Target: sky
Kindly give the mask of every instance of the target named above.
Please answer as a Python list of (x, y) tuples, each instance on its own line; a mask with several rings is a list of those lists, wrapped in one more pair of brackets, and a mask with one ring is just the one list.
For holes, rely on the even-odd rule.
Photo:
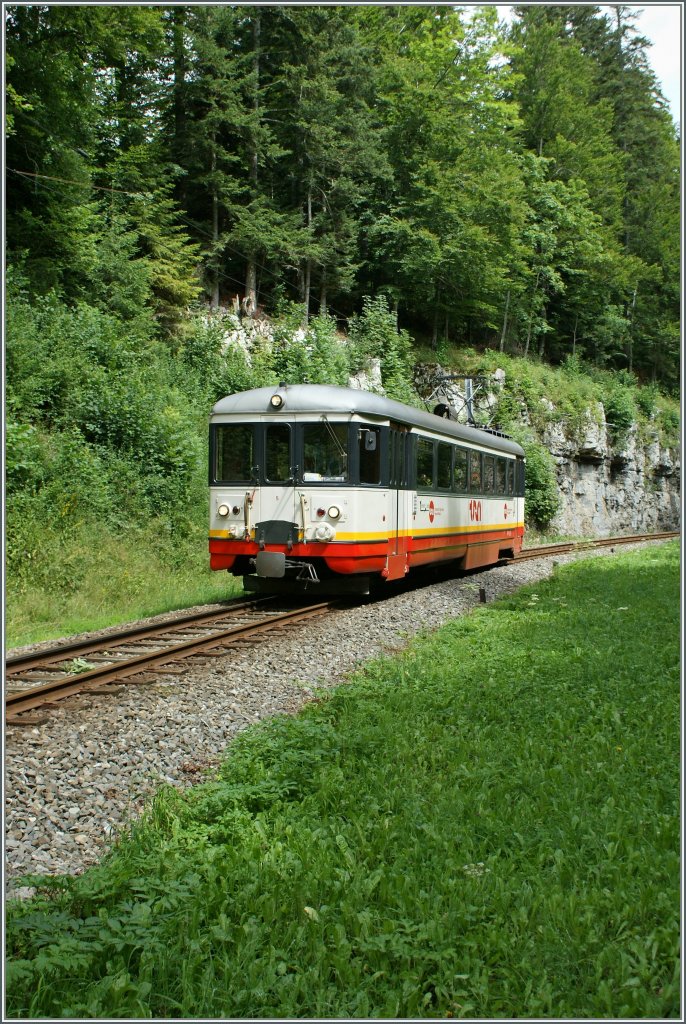
[(647, 52), (653, 69), (661, 85), (662, 91), (670, 106), (674, 120), (680, 123), (681, 117), (681, 54), (682, 28), (680, 20), (683, 8), (681, 4), (649, 5), (642, 6), (636, 5), (636, 9), (642, 11), (636, 23), (643, 35), (650, 39), (653, 45)]
[[(626, 4), (637, 13), (636, 26), (639, 32), (651, 41), (652, 45), (647, 52), (651, 66), (661, 86), (661, 90), (669, 104), (674, 121), (680, 124), (681, 118), (681, 52), (682, 30), (681, 20), (683, 7), (682, 3), (650, 4)], [(505, 18), (511, 9), (502, 5), (501, 16)], [(599, 4), (600, 7), (612, 6)]]

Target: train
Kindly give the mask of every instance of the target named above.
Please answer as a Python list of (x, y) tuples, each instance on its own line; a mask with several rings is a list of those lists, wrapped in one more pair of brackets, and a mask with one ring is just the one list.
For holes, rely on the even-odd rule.
[(230, 395), (215, 403), (210, 416), (209, 457), (210, 518), (209, 531), (210, 568), (242, 576), (245, 590), (261, 593), (369, 594), (373, 585), (405, 579), (413, 570), (452, 562), (456, 570), (471, 570), (514, 556), (521, 549), (524, 532), (525, 454), (520, 446), (501, 432), (461, 424), (445, 416), (443, 406), (430, 413), (371, 392), (332, 385), (292, 384), (280, 383)]

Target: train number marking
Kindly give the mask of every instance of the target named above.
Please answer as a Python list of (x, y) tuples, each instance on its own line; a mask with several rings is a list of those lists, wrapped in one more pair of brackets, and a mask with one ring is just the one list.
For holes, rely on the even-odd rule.
[(482, 502), (479, 500), (471, 499), (469, 503), (469, 508), (470, 520), (474, 522), (480, 522), (482, 519)]

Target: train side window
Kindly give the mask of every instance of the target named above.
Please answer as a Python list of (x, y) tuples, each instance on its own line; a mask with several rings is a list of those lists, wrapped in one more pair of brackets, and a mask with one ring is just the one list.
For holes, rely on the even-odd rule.
[(506, 494), (506, 459), (499, 457), (496, 460), (496, 493), (503, 495)]
[(265, 480), (272, 482), (287, 482), (291, 477), (290, 437), (291, 433), (290, 426), (286, 424), (271, 424), (266, 426), (265, 437)]
[(380, 429), (376, 427), (365, 427), (360, 429), (358, 433), (359, 441), (359, 462), (360, 484), (380, 484), (381, 462)]
[(506, 460), (507, 478), (507, 492), (508, 496), (514, 495), (515, 488), (514, 483), (514, 475), (515, 465), (512, 460)]
[(253, 479), (253, 469), (255, 462), (255, 434), (252, 426), (243, 424), (219, 424), (214, 427), (213, 483), (250, 483)]
[(433, 488), (433, 466), (434, 442), (423, 438), (418, 438), (417, 443), (417, 488), (429, 489)]
[(484, 455), (483, 460), (483, 493), (486, 495), (491, 495), (496, 493), (496, 460), (494, 456), (490, 455)]
[(482, 490), (482, 480), (481, 453), (476, 451), (470, 451), (470, 490), (474, 493), (480, 493)]
[(518, 458), (516, 462), (515, 492), (516, 496), (525, 497), (525, 465), (524, 460)]
[(483, 460), (483, 493), (486, 495), (491, 495), (495, 493), (496, 487), (496, 459), (490, 455), (484, 455)]
[(466, 493), (469, 489), (468, 462), (468, 452), (464, 449), (457, 447), (456, 446), (454, 456), (453, 489), (459, 493)]
[(437, 449), (437, 487), (442, 490), (450, 490), (451, 486), (452, 466), (452, 445), (445, 443), (439, 442)]

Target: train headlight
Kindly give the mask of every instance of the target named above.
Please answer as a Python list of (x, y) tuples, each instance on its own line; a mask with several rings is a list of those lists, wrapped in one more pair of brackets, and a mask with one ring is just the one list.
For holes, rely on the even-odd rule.
[(222, 517), (226, 517), (228, 515), (230, 510), (228, 505), (222, 503), (217, 509), (217, 514)]
[(282, 407), (284, 403), (284, 399), (282, 395), (276, 393), (270, 397), (270, 406), (274, 409), (278, 409)]
[(328, 516), (333, 520), (338, 520), (341, 514), (341, 510), (337, 506), (333, 505), (328, 508)]
[(237, 505), (234, 505), (232, 511), (235, 516), (239, 515), (241, 511), (241, 507)]

